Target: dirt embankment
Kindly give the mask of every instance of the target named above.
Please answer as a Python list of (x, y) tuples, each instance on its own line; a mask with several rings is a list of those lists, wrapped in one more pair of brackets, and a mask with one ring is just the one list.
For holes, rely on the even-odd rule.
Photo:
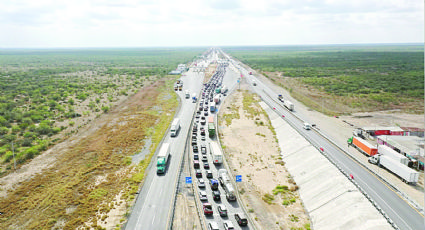
[(171, 88), (172, 83), (161, 80), (144, 88), (89, 124), (75, 135), (41, 155), (14, 173), (8, 175), (0, 180), (3, 190), (3, 196), (0, 200), (0, 210), (3, 214), (0, 220), (0, 229), (51, 229), (104, 228), (111, 229), (119, 226), (125, 219), (124, 215), (135, 194), (144, 178), (144, 171), (150, 161), (150, 156), (138, 165), (131, 165), (131, 156), (143, 147), (145, 137), (151, 137), (156, 144), (156, 136), (162, 137), (165, 130), (164, 126), (169, 124), (175, 110), (177, 102), (176, 97)]
[[(262, 229), (310, 229), (310, 222), (308, 216), (305, 212), (300, 199), (297, 186), (285, 168), (280, 156), (280, 152), (274, 130), (267, 115), (258, 103), (259, 98), (245, 90), (235, 92), (230, 98), (226, 100), (220, 111), (220, 119), (219, 123), (220, 137), (227, 161), (234, 174), (242, 175), (243, 182), (237, 184), (244, 203), (248, 210), (249, 214), (256, 223)], [(246, 89), (247, 85), (242, 84), (242, 89)]]

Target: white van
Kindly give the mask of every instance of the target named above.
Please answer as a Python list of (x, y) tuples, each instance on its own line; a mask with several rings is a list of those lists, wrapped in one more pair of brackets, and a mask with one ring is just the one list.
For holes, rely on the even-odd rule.
[(308, 123), (304, 123), (303, 126), (304, 129), (309, 130), (311, 129), (311, 125)]
[(190, 92), (191, 91), (187, 90), (185, 92), (185, 98), (188, 98), (186, 99), (190, 98)]

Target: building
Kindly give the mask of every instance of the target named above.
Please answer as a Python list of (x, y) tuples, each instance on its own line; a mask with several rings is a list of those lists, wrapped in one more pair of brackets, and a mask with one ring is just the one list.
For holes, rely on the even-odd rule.
[(416, 165), (413, 167), (417, 167), (424, 171), (424, 150), (425, 138), (416, 136), (406, 136), (386, 135), (382, 135), (377, 137), (378, 144), (386, 145), (392, 148), (396, 151), (405, 156), (413, 160)]

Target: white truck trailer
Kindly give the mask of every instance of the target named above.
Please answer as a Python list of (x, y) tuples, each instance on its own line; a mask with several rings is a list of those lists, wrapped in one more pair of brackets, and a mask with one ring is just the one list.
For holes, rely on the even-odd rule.
[(387, 146), (383, 145), (379, 145), (378, 148), (378, 153), (384, 155), (388, 156), (401, 163), (407, 166), (409, 162), (409, 159), (406, 157), (397, 152), (391, 148)]
[(175, 118), (172, 123), (171, 126), (170, 130), (171, 134), (171, 137), (173, 137), (177, 136), (178, 132), (180, 128), (180, 122), (179, 118)]
[(211, 142), (209, 143), (210, 147), (210, 152), (212, 155), (213, 163), (215, 164), (219, 164), (223, 163), (223, 154), (217, 142)]
[(289, 100), (285, 100), (284, 103), (284, 105), (288, 110), (293, 111), (294, 109), (294, 104), (290, 101)]
[(221, 100), (221, 94), (218, 94), (214, 96), (214, 102), (215, 104), (219, 104)]
[(157, 174), (164, 174), (166, 171), (167, 166), (170, 153), (170, 143), (164, 143), (161, 148), (158, 154), (157, 159)]
[(414, 184), (418, 182), (419, 177), (419, 173), (387, 155), (377, 154), (368, 159), (369, 163), (375, 164), (379, 164), (381, 167), (385, 167), (386, 169), (399, 176), (404, 182)]

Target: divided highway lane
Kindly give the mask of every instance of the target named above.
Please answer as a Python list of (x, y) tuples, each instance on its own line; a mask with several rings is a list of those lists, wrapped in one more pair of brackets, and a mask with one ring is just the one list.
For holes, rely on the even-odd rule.
[[(206, 226), (207, 224), (213, 221), (217, 223), (221, 230), (223, 227), (224, 221), (231, 221), (236, 229), (253, 229), (251, 222), (248, 222), (248, 226), (244, 227), (240, 227), (237, 223), (234, 216), (235, 213), (244, 213), (243, 209), (240, 205), (239, 200), (230, 202), (226, 200), (225, 192), (222, 186), (217, 187), (220, 193), (221, 199), (220, 201), (214, 201), (212, 191), (209, 184), (210, 178), (207, 178), (206, 174), (206, 170), (203, 166), (204, 161), (209, 163), (209, 169), (212, 173), (214, 179), (218, 179), (218, 169), (226, 169), (223, 164), (219, 165), (214, 165), (209, 144), (212, 141), (217, 141), (216, 137), (210, 138), (208, 137), (208, 133), (206, 133), (206, 141), (201, 140), (202, 136), (198, 130), (197, 135), (197, 143), (199, 147), (203, 145), (207, 148), (207, 161), (199, 160), (201, 165), (200, 169), (202, 173), (202, 178), (206, 184), (205, 188), (198, 188), (198, 178), (193, 177), (193, 184), (196, 195), (195, 198), (199, 204), (198, 208), (201, 208), (202, 203), (208, 202), (212, 205), (213, 215), (209, 216), (205, 216), (200, 209), (200, 211), (205, 219)], [(226, 68), (222, 83), (230, 89), (232, 89), (236, 86), (239, 73), (236, 73), (229, 68)], [(218, 212), (217, 205), (225, 205), (228, 211), (228, 217), (221, 217)], [(200, 191), (205, 191), (207, 194), (208, 201), (201, 202), (198, 195)], [(198, 126), (198, 128), (203, 127), (207, 129), (206, 125), (201, 125), (199, 119), (195, 119), (194, 121)], [(190, 155), (190, 163), (193, 171), (193, 151), (191, 148)], [(208, 116), (216, 116), (218, 112), (212, 113), (208, 110)], [(201, 149), (197, 154), (202, 159)], [(222, 107), (223, 101), (219, 103), (218, 108)], [(204, 110), (201, 114), (204, 115)], [(236, 178), (230, 178), (233, 180)], [(184, 181), (180, 182), (184, 184)], [(221, 98), (225, 99), (226, 97)]]
[[(276, 102), (277, 94), (253, 76), (245, 75), (251, 84), (253, 79), (257, 82), (257, 86), (252, 86), (259, 95), (271, 106), (276, 108), (278, 113), (285, 116), (284, 119), (293, 124), (294, 128), (308, 138), (313, 143), (317, 146), (322, 147), (332, 160), (346, 172), (354, 175), (355, 179), (354, 179), (360, 186), (382, 209), (397, 226), (401, 229), (405, 229), (420, 230), (424, 229), (424, 218), (416, 209), (411, 206), (397, 194), (398, 193), (389, 187), (386, 183), (382, 181), (369, 171), (339, 149), (316, 132), (312, 130), (308, 131), (302, 128), (302, 121), (299, 120), (280, 103)], [(246, 73), (249, 72), (245, 70), (242, 72)]]
[[(143, 186), (138, 196), (131, 214), (125, 228), (130, 230), (137, 229), (167, 229), (168, 225), (169, 215), (171, 214), (172, 204), (176, 187), (176, 183), (185, 146), (186, 140), (195, 106), (191, 99), (185, 99), (184, 93), (188, 88), (191, 94), (195, 93), (199, 94), (203, 79), (203, 73), (195, 73), (191, 70), (182, 76), (183, 84), (183, 90), (178, 92), (181, 99), (181, 107), (176, 118), (180, 118), (181, 128), (177, 137), (171, 138), (169, 132), (165, 134), (165, 138), (163, 139), (163, 143), (170, 142), (171, 154), (166, 174), (160, 175), (156, 175), (156, 154), (147, 169), (147, 176)], [(158, 145), (158, 150), (161, 148)]]

